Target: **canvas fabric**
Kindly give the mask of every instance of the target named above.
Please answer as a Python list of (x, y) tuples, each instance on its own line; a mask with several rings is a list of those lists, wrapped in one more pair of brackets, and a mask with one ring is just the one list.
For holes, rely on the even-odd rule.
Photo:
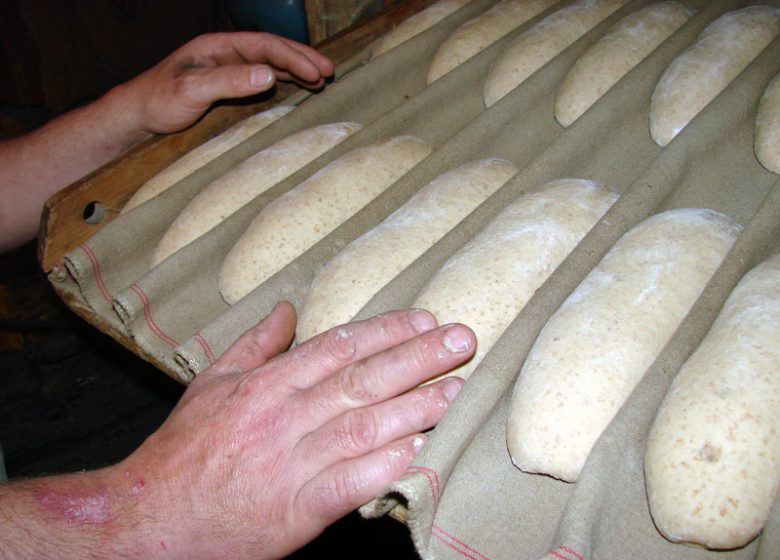
[[(746, 547), (724, 552), (670, 543), (654, 528), (646, 499), (642, 464), (647, 433), (672, 378), (706, 332), (729, 293), (746, 271), (778, 249), (780, 229), (780, 178), (759, 165), (751, 149), (757, 104), (765, 87), (780, 70), (780, 40), (776, 40), (665, 148), (660, 148), (649, 138), (648, 117), (651, 93), (664, 68), (715, 18), (748, 3), (732, 0), (686, 2), (698, 12), (567, 130), (552, 118), (556, 88), (574, 62), (615, 21), (650, 2), (635, 0), (620, 9), (488, 110), (482, 102), (482, 87), (490, 62), (535, 19), (428, 87), (424, 85), (425, 70), (435, 48), (454, 28), (495, 3), (475, 1), (407, 43), (356, 68), (324, 93), (307, 98), (290, 114), (161, 195), (108, 225), (84, 246), (67, 255), (68, 269), (51, 273), (59, 289), (80, 295), (109, 328), (123, 329), (137, 351), (185, 383), (207, 367), (247, 328), (253, 325), (282, 298), (300, 306), (317, 271), (345, 245), (381, 221), (433, 178), (466, 162), (487, 157), (502, 157), (518, 165), (519, 173), (388, 284), (360, 311), (355, 320), (409, 305), (438, 268), (508, 204), (554, 179), (573, 177), (599, 181), (621, 197), (539, 289), (481, 363), (406, 474), (360, 510), (365, 517), (392, 515), (406, 522), (419, 555), (425, 559), (609, 560), (618, 558), (767, 559), (780, 557), (780, 506), (776, 502), (763, 533)], [(524, 358), (549, 317), (626, 231), (655, 212), (684, 207), (712, 208), (729, 216), (745, 228), (688, 316), (599, 439), (576, 484), (524, 473), (513, 467), (505, 443), (509, 399)], [(355, 216), (233, 306), (226, 305), (216, 290), (220, 261), (260, 208), (348, 150), (398, 134), (412, 134), (430, 143), (435, 151)], [(151, 270), (143, 264), (176, 212), (208, 182), (270, 142), (302, 128), (337, 120), (361, 121), (364, 128), (308, 166), (259, 197), (204, 236)]]

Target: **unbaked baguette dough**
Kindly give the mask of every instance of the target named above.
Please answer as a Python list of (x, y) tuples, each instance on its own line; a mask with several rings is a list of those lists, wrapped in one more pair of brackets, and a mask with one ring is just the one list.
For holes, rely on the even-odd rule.
[(310, 288), (298, 319), (296, 340), (305, 341), (316, 334), (336, 325), (348, 322), (381, 288), (444, 235), (517, 172), (517, 167), (505, 160), (492, 158), (467, 163), (436, 178), (417, 192), (410, 200), (381, 223), (351, 243), (330, 261), (318, 274)]
[(555, 106), (555, 118), (563, 127), (568, 127), (625, 75), (690, 18), (688, 10), (676, 2), (658, 2), (649, 5), (623, 18), (610, 28), (605, 35), (579, 58), (562, 82), (558, 91)]
[(441, 324), (456, 322), (464, 323), (474, 330), (477, 340), (476, 354), (471, 360), (448, 374), (468, 378), (493, 345), (535, 292), (614, 202), (618, 198), (615, 193), (591, 181), (580, 179), (561, 179), (547, 184), (538, 191), (518, 198), (491, 221), (469, 242), (449, 259), (421, 291), (413, 305), (431, 311)]
[(225, 301), (232, 305), (339, 226), (431, 153), (431, 146), (413, 136), (399, 136), (373, 145), (353, 150), (333, 161), (305, 181), (268, 204), (252, 222), (227, 255), (220, 271), (219, 287)]
[(484, 13), (466, 22), (453, 32), (437, 49), (430, 63), (427, 76), (427, 83), (429, 84), (477, 54), (513, 30), (555, 4), (559, 0), (500, 0)]
[(658, 412), (649, 435), (645, 459), (647, 494), (652, 515), (658, 529), (671, 541), (694, 543), (717, 549), (729, 549), (744, 546), (761, 531), (780, 485), (780, 347), (780, 256), (775, 256), (748, 273), (733, 291), (707, 335), (676, 376)]
[(576, 481), (593, 445), (672, 335), (732, 245), (739, 228), (732, 220), (714, 211), (701, 209), (680, 209), (661, 213), (642, 222), (623, 236), (553, 315), (542, 330), (523, 364), (513, 392), (507, 430), (507, 443), (514, 464), (525, 472), (546, 474), (565, 481)]
[(156, 265), (175, 252), (213, 228), (260, 194), (306, 165), (361, 128), (360, 123), (340, 122), (322, 125), (292, 134), (252, 156), (205, 187), (185, 206), (158, 243), (152, 258), (152, 266)]
[(628, 0), (579, 0), (548, 16), (520, 35), (494, 63), (489, 70), (484, 88), (484, 99), (486, 106), (490, 107), (582, 36), (623, 5)]
[(766, 169), (780, 175), (780, 73), (772, 81), (764, 92), (759, 104), (755, 128), (754, 148), (757, 159)]
[(762, 51), (780, 31), (780, 9), (766, 6), (752, 6), (724, 14), (706, 27), (692, 45), (671, 62), (660, 78), (652, 95), (650, 113), (650, 132), (653, 139), (658, 145), (664, 147)]
[(259, 113), (241, 121), (224, 132), (195, 148), (158, 173), (141, 186), (128, 201), (122, 209), (123, 214), (152, 198), (248, 138), (293, 110), (294, 106), (280, 106)]
[(378, 56), (421, 33), (434, 25), (467, 4), (469, 0), (441, 0), (412, 16), (398, 25), (395, 29), (383, 36), (372, 49), (372, 57)]

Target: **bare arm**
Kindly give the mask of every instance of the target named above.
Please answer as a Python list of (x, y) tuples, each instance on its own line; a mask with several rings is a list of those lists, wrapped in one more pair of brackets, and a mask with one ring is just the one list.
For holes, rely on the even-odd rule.
[(335, 328), (281, 355), (294, 333), (294, 310), (290, 304), (280, 304), (268, 318), (248, 332), (209, 369), (194, 380), (164, 425), (127, 459), (116, 466), (98, 471), (0, 486), (0, 557), (11, 558), (280, 558), (315, 538), (325, 527), (377, 495), (384, 486), (402, 475), (426, 439), (422, 432), (437, 423), (463, 385), (463, 379), (449, 378), (418, 388), (419, 383), (455, 367), (471, 357), (476, 344), (472, 331), (459, 324), (436, 328), (434, 318), (425, 311), (402, 311)]
[(154, 133), (172, 133), (186, 128), (198, 120), (215, 100), (242, 97), (270, 89), (277, 79), (294, 81), (308, 88), (319, 88), (333, 72), (333, 63), (309, 47), (287, 39), (263, 33), (219, 33), (200, 36), (177, 50), (155, 66), (132, 80), (114, 88), (93, 103), (64, 114), (29, 134), (0, 143), (0, 253), (35, 238), (43, 204), (51, 195), (108, 162), (133, 144)]

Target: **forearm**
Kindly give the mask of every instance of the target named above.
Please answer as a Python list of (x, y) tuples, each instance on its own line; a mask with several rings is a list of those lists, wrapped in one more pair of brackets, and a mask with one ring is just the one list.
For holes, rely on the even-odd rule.
[(40, 128), (23, 136), (0, 143), (0, 252), (23, 244), (36, 236), (42, 208), (47, 199), (56, 192), (93, 171), (148, 135), (138, 124), (138, 117), (123, 86), (119, 86), (94, 102), (56, 118)]
[(143, 480), (106, 469), (87, 473), (49, 477), (0, 485), (0, 556), (3, 560), (65, 558), (93, 559), (104, 558), (150, 558), (156, 546), (157, 552), (164, 552), (165, 540), (153, 537), (155, 528), (143, 506), (146, 490)]

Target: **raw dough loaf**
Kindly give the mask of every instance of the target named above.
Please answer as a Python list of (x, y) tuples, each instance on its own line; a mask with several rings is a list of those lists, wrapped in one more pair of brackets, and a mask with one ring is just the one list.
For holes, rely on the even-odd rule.
[(484, 99), (486, 106), (490, 107), (582, 36), (623, 5), (628, 0), (579, 0), (546, 17), (518, 37), (494, 63), (489, 70), (484, 89)]
[(559, 0), (500, 0), (484, 13), (466, 22), (451, 34), (438, 48), (428, 68), (427, 83), (429, 84), (488, 47), (513, 30), (555, 4)]
[(606, 34), (580, 57), (560, 85), (555, 104), (555, 118), (563, 127), (568, 127), (625, 75), (638, 64), (676, 30), (688, 20), (690, 14), (683, 6), (675, 2), (658, 2), (647, 6), (623, 18), (608, 30)]
[(372, 57), (378, 56), (421, 33), (434, 25), (467, 4), (469, 0), (441, 0), (404, 21), (393, 30), (382, 37), (372, 49)]
[(351, 151), (330, 163), (305, 181), (267, 205), (252, 222), (225, 258), (219, 277), (219, 287), (224, 299), (232, 305), (343, 223), (432, 152), (431, 146), (413, 136), (398, 136), (384, 142)]
[(757, 267), (745, 276), (728, 299), (708, 334), (678, 373), (659, 410), (649, 435), (645, 460), (647, 494), (652, 515), (658, 529), (672, 541), (694, 543), (717, 549), (739, 548), (755, 537), (764, 525), (780, 484), (780, 373), (780, 256), (775, 256)]
[(123, 207), (122, 212), (126, 212), (159, 194), (195, 171), (293, 110), (294, 106), (281, 106), (258, 113), (236, 124), (224, 132), (195, 148), (177, 160), (150, 179), (139, 188)]
[(593, 445), (672, 335), (697, 298), (735, 240), (739, 227), (724, 215), (705, 209), (678, 209), (659, 214), (644, 221), (623, 236), (566, 300), (546, 324), (524, 362), (513, 392), (507, 431), (508, 447), (515, 466), (526, 472), (547, 474), (565, 481), (576, 481)]
[(759, 103), (755, 129), (754, 148), (757, 159), (766, 169), (780, 175), (780, 74), (774, 78), (765, 91)]
[(153, 254), (152, 265), (156, 265), (175, 252), (213, 228), (260, 194), (306, 165), (361, 128), (361, 124), (346, 122), (322, 125), (293, 134), (258, 152), (208, 185), (185, 206), (160, 240)]
[(477, 352), (471, 360), (448, 374), (468, 378), (493, 345), (535, 292), (614, 202), (618, 198), (615, 193), (591, 181), (579, 179), (561, 179), (547, 184), (539, 191), (520, 197), (492, 220), (468, 243), (450, 258), (421, 291), (413, 306), (430, 310), (441, 324), (459, 322), (472, 327), (477, 339)]
[(652, 95), (650, 113), (650, 130), (653, 140), (663, 148), (762, 51), (780, 31), (780, 9), (766, 6), (752, 6), (724, 14), (706, 27), (693, 45), (672, 61), (660, 78)]
[(381, 223), (351, 243), (337, 255), (321, 270), (310, 288), (299, 318), (297, 328), (297, 341), (304, 341), (318, 333), (348, 321), (388, 282), (436, 242), (517, 172), (515, 165), (502, 159), (492, 158), (468, 163), (441, 175), (417, 192), (410, 200)]

